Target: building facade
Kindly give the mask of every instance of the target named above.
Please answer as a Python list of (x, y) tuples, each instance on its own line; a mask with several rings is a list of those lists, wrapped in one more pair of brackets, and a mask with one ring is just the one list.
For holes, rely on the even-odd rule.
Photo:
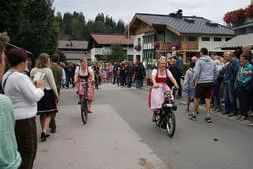
[(59, 40), (58, 43), (58, 51), (64, 54), (66, 58), (67, 62), (78, 63), (79, 63), (81, 58), (84, 57), (86, 57), (88, 59), (90, 58), (90, 54), (88, 50), (88, 41), (83, 41), (69, 40), (71, 41), (63, 40)]
[(104, 60), (111, 52), (111, 45), (116, 44), (120, 44), (122, 48), (124, 53), (127, 57), (127, 60), (130, 61), (134, 61), (133, 56), (134, 56), (133, 43), (134, 37), (132, 36), (127, 36), (124, 34), (108, 34), (96, 33), (92, 33), (91, 35), (91, 39), (89, 43), (91, 50), (90, 49), (91, 56), (91, 60), (94, 61)]
[(153, 63), (153, 61), (160, 57), (161, 55), (166, 56), (171, 51), (171, 47), (176, 47), (179, 52), (184, 56), (184, 61), (186, 61), (188, 57), (191, 57), (198, 54), (200, 49), (204, 47), (208, 48), (210, 52), (222, 52), (222, 49), (216, 49), (217, 46), (230, 39), (234, 36), (234, 31), (231, 29), (216, 23), (213, 23), (206, 19), (202, 17), (190, 16), (183, 16), (181, 10), (176, 13), (172, 13), (168, 15), (149, 14), (137, 13), (133, 18), (129, 25), (129, 29), (130, 34), (134, 35), (134, 58), (140, 58), (141, 62), (142, 60), (146, 66)]

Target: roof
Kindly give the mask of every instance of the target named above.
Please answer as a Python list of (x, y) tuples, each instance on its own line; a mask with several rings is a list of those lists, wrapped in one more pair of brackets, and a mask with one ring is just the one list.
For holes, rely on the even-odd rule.
[(202, 17), (192, 16), (182, 16), (180, 17), (168, 15), (149, 14), (141, 13), (137, 13), (136, 16), (141, 19), (144, 20), (152, 26), (157, 25), (163, 25), (176, 31), (180, 33), (187, 34), (200, 34), (221, 35), (234, 35), (234, 31), (231, 29), (219, 24), (210, 22), (211, 21)]
[(116, 44), (117, 43), (123, 45), (133, 45), (134, 41), (134, 36), (130, 35), (130, 36), (129, 40), (125, 34), (104, 34), (92, 33), (91, 36), (96, 42), (97, 44), (106, 45)]
[(239, 35), (224, 43), (220, 46), (216, 48), (234, 48), (246, 46), (250, 45), (251, 47), (253, 44), (253, 33), (248, 34), (240, 35)]
[(68, 41), (66, 40), (59, 40), (58, 43), (58, 48), (61, 49), (88, 49), (88, 41), (82, 41), (72, 40)]

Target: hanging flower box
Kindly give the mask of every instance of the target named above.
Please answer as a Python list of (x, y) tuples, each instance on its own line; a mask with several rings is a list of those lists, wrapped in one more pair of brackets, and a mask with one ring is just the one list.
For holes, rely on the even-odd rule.
[(137, 51), (140, 51), (141, 50), (141, 46), (139, 45), (137, 45), (133, 48)]
[(154, 41), (154, 47), (155, 49), (159, 49), (160, 47), (160, 43), (156, 41), (155, 43)]

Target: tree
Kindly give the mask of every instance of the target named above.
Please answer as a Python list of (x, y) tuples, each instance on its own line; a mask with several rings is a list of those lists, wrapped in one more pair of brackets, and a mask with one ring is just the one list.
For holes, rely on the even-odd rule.
[(111, 62), (119, 62), (125, 59), (126, 59), (126, 55), (124, 53), (122, 48), (120, 44), (113, 44), (111, 47), (111, 54), (110, 54), (107, 56), (106, 61)]
[(47, 53), (51, 55), (55, 53), (57, 49), (58, 37), (59, 29), (59, 25), (54, 15), (54, 11), (52, 7), (52, 1), (50, 0), (25, 0), (25, 3), (23, 7), (24, 20), (23, 18), (21, 29), (22, 31), (17, 42), (18, 45), (30, 50), (33, 54), (33, 62), (38, 55), (43, 52)]

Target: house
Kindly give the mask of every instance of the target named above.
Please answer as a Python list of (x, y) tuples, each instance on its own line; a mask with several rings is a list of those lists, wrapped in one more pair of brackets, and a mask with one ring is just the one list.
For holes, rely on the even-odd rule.
[(244, 9), (240, 9), (232, 11), (226, 13), (224, 17), (224, 21), (235, 31), (235, 33), (237, 36), (230, 40), (226, 42), (219, 46), (219, 48), (226, 50), (236, 49), (240, 51), (241, 50), (243, 46), (251, 46), (252, 48), (253, 42), (253, 0), (251, 0), (251, 4), (246, 8)]
[(90, 44), (91, 50), (91, 60), (94, 61), (99, 60), (103, 60), (107, 57), (106, 56), (110, 54), (111, 50), (111, 45), (114, 44), (120, 44), (126, 56), (128, 61), (133, 61), (133, 41), (134, 37), (132, 36), (128, 36), (124, 34), (108, 34), (96, 33), (92, 33), (91, 36)]
[(166, 56), (173, 46), (183, 55), (185, 62), (187, 58), (198, 54), (199, 50), (203, 47), (207, 48), (212, 52), (222, 52), (222, 49), (215, 49), (218, 45), (230, 39), (234, 36), (234, 31), (226, 27), (216, 23), (213, 23), (207, 19), (202, 17), (192, 16), (183, 16), (182, 10), (180, 10), (176, 13), (172, 13), (168, 15), (151, 14), (143, 13), (136, 13), (135, 15), (129, 24), (129, 28), (128, 29), (130, 34), (134, 35), (134, 59), (140, 59), (146, 66), (153, 63), (153, 61), (162, 55)]
[(58, 43), (58, 51), (64, 54), (67, 60), (67, 62), (79, 63), (81, 57), (85, 57), (90, 58), (90, 55), (88, 51), (88, 41), (84, 41), (70, 40), (69, 41), (65, 40), (59, 40)]

